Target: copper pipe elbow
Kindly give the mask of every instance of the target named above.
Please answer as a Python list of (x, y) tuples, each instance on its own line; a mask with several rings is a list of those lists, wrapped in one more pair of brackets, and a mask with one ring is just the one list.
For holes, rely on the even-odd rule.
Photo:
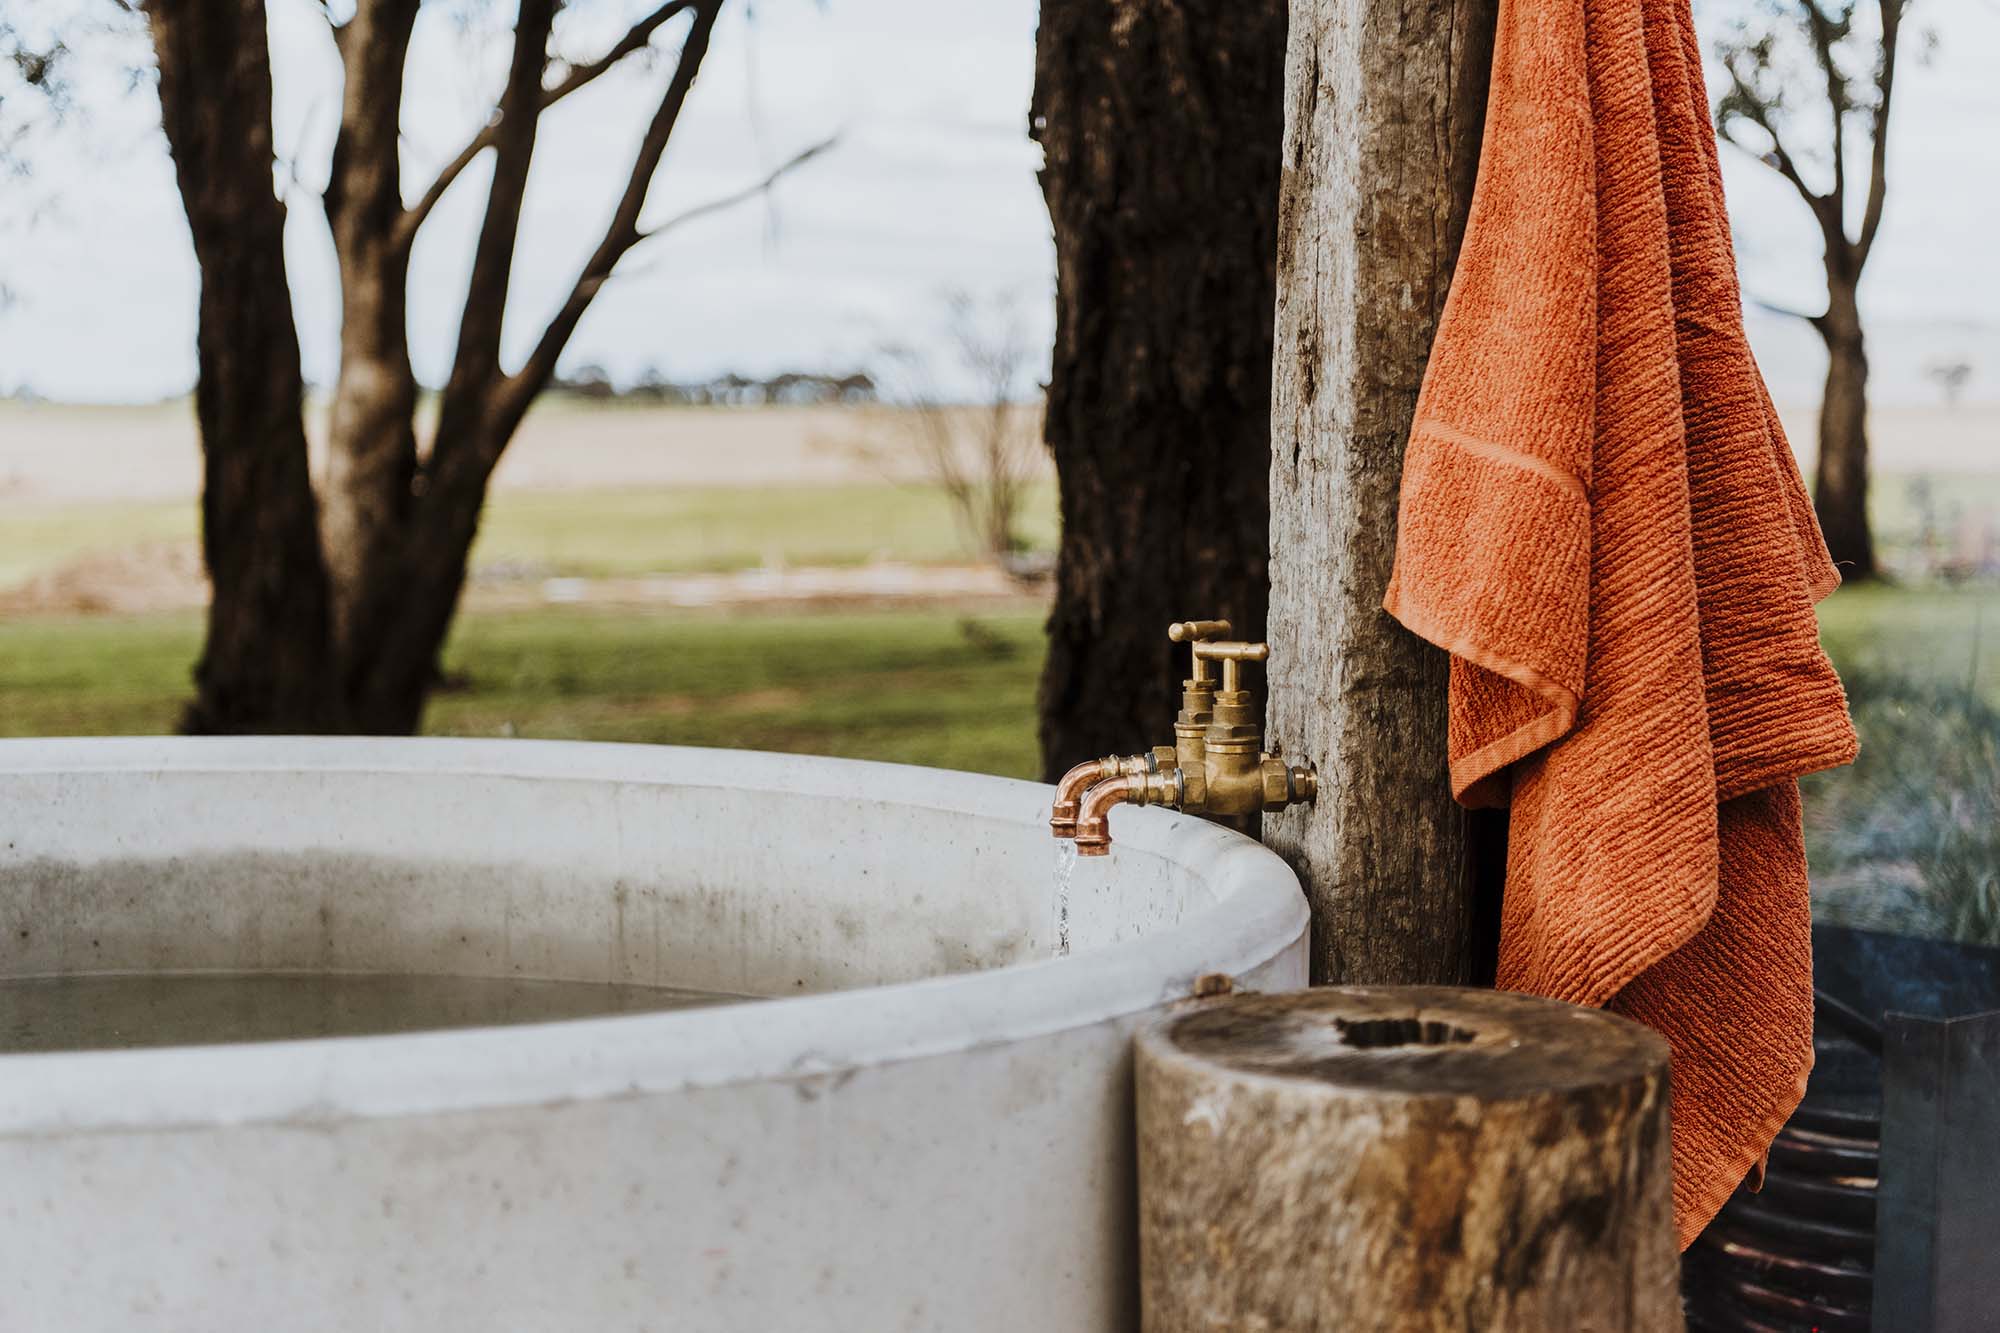
[(1108, 854), (1112, 841), (1108, 826), (1108, 815), (1111, 808), (1119, 804), (1140, 800), (1145, 791), (1144, 778), (1114, 777), (1091, 787), (1081, 806), (1074, 836), (1079, 856), (1102, 856)]
[(1050, 824), (1053, 836), (1060, 839), (1074, 838), (1081, 804), (1086, 791), (1099, 781), (1117, 777), (1121, 763), (1117, 757), (1111, 756), (1081, 764), (1069, 770), (1058, 783), (1051, 813)]

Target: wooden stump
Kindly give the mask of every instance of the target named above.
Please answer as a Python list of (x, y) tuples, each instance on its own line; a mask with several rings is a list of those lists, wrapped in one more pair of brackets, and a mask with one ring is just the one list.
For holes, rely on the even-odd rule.
[(1231, 998), (1189, 1009), (1142, 1033), (1136, 1046), (1143, 1328), (1149, 1333), (1372, 1333), (1393, 1330), (1649, 1333), (1682, 1328), (1670, 1198), (1667, 1047), (1654, 1033), (1608, 1013), (1515, 994), (1433, 987), (1349, 987)]

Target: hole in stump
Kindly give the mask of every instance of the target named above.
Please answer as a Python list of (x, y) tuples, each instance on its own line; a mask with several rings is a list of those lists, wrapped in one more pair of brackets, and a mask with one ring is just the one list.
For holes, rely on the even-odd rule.
[(1443, 1046), (1468, 1043), (1475, 1039), (1475, 1033), (1445, 1022), (1421, 1020), (1413, 1017), (1352, 1021), (1335, 1018), (1334, 1022), (1342, 1041), (1349, 1046), (1365, 1049), (1379, 1049), (1406, 1046)]

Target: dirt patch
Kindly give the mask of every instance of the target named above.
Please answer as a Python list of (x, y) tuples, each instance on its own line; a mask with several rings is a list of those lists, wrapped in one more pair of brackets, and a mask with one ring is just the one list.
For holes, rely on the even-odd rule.
[(151, 542), (117, 550), (93, 552), (0, 593), (0, 614), (128, 614), (205, 608), (209, 599), (209, 583), (196, 542)]
[(473, 590), (472, 605), (497, 609), (548, 605), (653, 606), (688, 609), (930, 603), (971, 603), (1014, 600), (1037, 595), (1033, 587), (990, 565), (920, 565), (880, 562), (863, 566), (759, 568), (717, 573), (681, 574), (593, 579), (568, 577), (479, 582)]

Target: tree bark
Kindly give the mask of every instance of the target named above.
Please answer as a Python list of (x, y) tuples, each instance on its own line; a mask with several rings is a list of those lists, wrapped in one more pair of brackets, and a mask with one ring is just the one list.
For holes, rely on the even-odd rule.
[[(376, 387), (388, 412), (376, 419), (356, 418), (368, 430), (350, 442), (350, 456), (363, 463), (345, 479), (356, 491), (354, 510), (373, 516), (355, 535), (363, 544), (346, 558), (354, 570), (353, 614), (341, 628), (346, 688), (358, 727), (374, 734), (401, 734), (417, 728), (462, 589), (490, 474), (512, 432), (493, 423), (501, 384), (501, 340), (521, 211), (544, 99), (542, 81), (556, 0), (523, 0), (516, 15), (509, 75), (493, 130), (494, 171), (474, 256), (456, 351), (428, 461), (420, 467), (410, 418), (416, 402), (403, 330), (409, 234), (401, 225), (400, 188), (341, 251), (343, 273), (384, 294), (367, 305), (374, 310), (394, 291), (395, 330), (381, 329), (351, 349), (361, 357), (357, 399)], [(395, 129), (392, 116), (386, 155), (371, 131), (356, 134), (356, 143), (374, 146), (383, 165), (370, 179), (394, 181)], [(390, 37), (406, 48), (410, 29), (404, 22)], [(383, 9), (397, 10), (411, 0), (386, 0)], [(400, 82), (395, 97), (373, 105), (400, 106)], [(351, 89), (355, 66), (366, 61), (349, 58)]]
[(1043, 765), (1051, 778), (1088, 757), (1137, 751), (1166, 737), (1184, 667), (1165, 635), (1169, 622), (1190, 618), (1228, 618), (1240, 637), (1262, 637), (1266, 596), (1268, 415), (1286, 4), (1277, 0), (1218, 6), (1174, 0), (1043, 0), (1031, 126), (1046, 155), (1041, 181), (1053, 226), (1057, 261), (1057, 324), (1044, 433), (1058, 470), (1062, 532), (1039, 707)]
[(1477, 966), (1463, 814), (1449, 795), (1446, 759), (1446, 656), (1398, 627), (1381, 608), (1394, 551), (1402, 453), (1471, 195), (1490, 63), (1496, 0), (1301, 0), (1294, 7), (1287, 76), (1284, 186), (1279, 217), (1277, 331), (1271, 462), (1270, 735), (1319, 765), (1319, 800), (1265, 819), (1265, 839), (1299, 870), (1313, 908), (1315, 980), (1452, 984), (1468, 980)]
[(345, 721), (329, 655), (329, 602), (302, 418), (303, 383), (283, 255), (284, 208), (273, 192), (271, 81), (263, 0), (159, 0), (145, 8), (156, 47), (163, 121), (201, 275), (196, 408), (204, 450), (202, 541), (212, 587), (204, 650), (195, 672), (197, 694), (182, 722), (189, 732), (313, 732), (343, 729)]
[(1869, 483), (1866, 392), (1868, 365), (1854, 284), (1829, 273), (1829, 311), (1816, 323), (1826, 343), (1829, 358), (1819, 422), (1814, 505), (1827, 545), (1844, 581), (1865, 581), (1878, 573), (1866, 508)]
[[(409, 245), (398, 226), (402, 208), (400, 115), (408, 49), (418, 6), (416, 0), (361, 0), (339, 41), (344, 68), (342, 115), (324, 203), (338, 261), (342, 296), (341, 359), (328, 420), (327, 463), (322, 488), (321, 538), (331, 586), (334, 637), (344, 692), (369, 651), (370, 627), (393, 598), (418, 462), (413, 416), (418, 394), (406, 333)], [(356, 719), (363, 730), (373, 730), (367, 719)]]
[(1378, 988), (1242, 997), (1200, 1007), (1141, 1033), (1136, 1046), (1142, 1327), (1149, 1333), (1276, 1332), (1672, 1333), (1682, 1327), (1670, 1188), (1667, 1047), (1654, 1033), (1605, 1013), (1515, 994), (1430, 988)]

